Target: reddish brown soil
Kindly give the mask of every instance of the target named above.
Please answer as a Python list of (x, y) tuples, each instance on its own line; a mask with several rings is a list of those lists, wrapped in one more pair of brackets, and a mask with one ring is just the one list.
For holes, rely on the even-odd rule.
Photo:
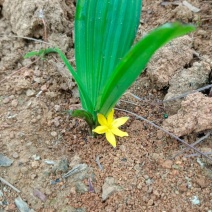
[[(129, 137), (118, 139), (116, 150), (101, 136), (94, 138), (89, 136), (87, 126), (83, 121), (69, 117), (62, 112), (80, 103), (78, 98), (72, 96), (70, 90), (65, 86), (66, 81), (49, 61), (61, 64), (50, 56), (45, 62), (39, 61), (20, 71), (23, 66), (17, 61), (16, 66), (12, 69), (1, 70), (0, 106), (0, 152), (15, 161), (10, 167), (0, 167), (0, 176), (18, 188), (22, 192), (18, 193), (11, 188), (0, 182), (0, 189), (3, 193), (3, 197), (0, 196), (0, 211), (18, 211), (13, 200), (19, 196), (35, 211), (94, 211), (173, 211), (203, 211), (208, 212), (212, 210), (212, 191), (211, 182), (212, 176), (210, 163), (201, 157), (195, 157), (185, 158), (193, 151), (188, 151), (177, 157), (173, 158), (184, 146), (177, 141), (144, 122), (130, 115), (130, 119), (122, 129), (129, 133)], [(163, 100), (164, 91), (157, 91), (144, 74), (131, 87), (130, 92), (140, 97), (145, 97), (147, 101), (140, 102), (128, 95), (124, 96), (117, 107), (133, 112), (148, 119), (161, 126), (166, 111), (154, 102), (158, 99)], [(81, 163), (85, 163), (92, 168), (93, 176), (92, 182), (95, 192), (80, 193), (69, 181), (62, 180), (62, 171), (52, 171), (51, 166), (46, 164), (45, 160), (57, 161), (66, 158), (70, 164), (76, 154), (81, 159)], [(197, 1), (193, 0), (189, 2), (203, 10), (197, 14), (193, 13), (193, 18), (184, 21), (197, 23), (199, 19), (202, 20), (198, 30), (193, 34), (195, 51), (202, 55), (211, 56), (212, 49), (211, 40), (211, 29), (209, 25), (209, 19), (211, 8), (210, 1)], [(178, 19), (175, 11), (176, 5), (161, 6), (161, 1), (145, 0), (140, 29), (147, 31), (166, 22)], [(109, 196), (108, 200), (102, 201), (102, 187), (107, 177), (113, 177), (115, 181), (122, 189)], [(47, 201), (43, 202), (32, 194), (34, 189), (38, 189), (47, 196)], [(183, 137), (185, 141), (194, 142), (200, 135), (194, 134)], [(200, 146), (206, 148), (211, 148), (212, 138), (208, 137)], [(195, 196), (199, 198), (201, 204), (195, 205), (191, 200)], [(125, 116), (129, 114), (116, 110), (116, 117)], [(61, 182), (51, 186), (50, 181), (60, 178)], [(103, 169), (102, 171), (95, 161), (98, 155)], [(32, 155), (39, 155), (41, 160), (35, 161)], [(26, 90), (34, 90), (32, 95), (26, 95)], [(36, 95), (43, 89), (44, 91), (37, 98)], [(88, 179), (84, 179), (84, 183), (88, 187)], [(206, 164), (202, 168), (199, 160)], [(19, 72), (11, 76), (17, 69)], [(35, 78), (39, 78), (39, 84)], [(129, 101), (135, 103), (130, 105)], [(200, 33), (201, 29), (205, 33)]]

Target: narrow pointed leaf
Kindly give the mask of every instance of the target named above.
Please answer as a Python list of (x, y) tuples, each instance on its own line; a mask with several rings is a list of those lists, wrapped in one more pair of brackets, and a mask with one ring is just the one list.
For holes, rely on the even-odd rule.
[(134, 40), (137, 30), (140, 18), (141, 0), (122, 1), (118, 0), (78, 0), (77, 4), (75, 20), (75, 51), (77, 72), (90, 97), (94, 107), (96, 106), (97, 99), (99, 95), (99, 91), (105, 86), (106, 81), (111, 75), (114, 69), (126, 53), (130, 48)]
[(194, 30), (196, 28), (192, 25), (185, 25), (178, 23), (168, 23), (154, 30), (147, 35), (136, 44), (126, 55), (118, 65), (115, 69), (111, 77), (107, 81), (107, 83), (101, 94), (96, 110), (97, 111), (106, 116), (115, 105), (118, 100), (129, 87), (135, 80), (144, 69), (151, 57), (155, 52), (155, 51), (168, 42), (172, 39), (186, 34)]

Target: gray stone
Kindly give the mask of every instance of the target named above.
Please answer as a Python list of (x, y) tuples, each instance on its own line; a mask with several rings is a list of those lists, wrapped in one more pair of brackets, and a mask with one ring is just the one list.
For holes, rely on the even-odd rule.
[(88, 192), (88, 188), (83, 182), (79, 181), (75, 183), (76, 188), (76, 192), (79, 193), (83, 193)]
[(56, 163), (53, 168), (53, 171), (59, 172), (57, 171), (66, 172), (67, 172), (68, 168), (68, 160), (66, 159), (62, 159)]
[(35, 91), (30, 89), (29, 89), (26, 91), (26, 95), (29, 97), (31, 97), (35, 95)]
[(26, 202), (25, 202), (20, 198), (22, 197), (19, 197), (15, 199), (15, 203), (20, 212), (30, 212), (30, 209)]
[(14, 161), (0, 153), (0, 168), (2, 166), (6, 167), (11, 166), (11, 165), (13, 162)]
[(112, 177), (107, 177), (105, 180), (105, 181), (102, 187), (102, 201), (104, 201), (110, 197), (113, 193), (118, 192), (122, 190), (123, 190), (121, 186), (120, 186), (115, 183), (115, 179)]

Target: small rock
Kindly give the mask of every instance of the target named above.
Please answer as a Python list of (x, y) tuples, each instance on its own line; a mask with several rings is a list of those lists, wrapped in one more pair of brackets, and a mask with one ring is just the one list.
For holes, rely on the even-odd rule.
[(42, 85), (40, 89), (42, 90), (40, 91), (46, 92), (47, 90), (47, 85), (45, 84), (43, 85)]
[(158, 139), (162, 139), (164, 136), (164, 132), (160, 130), (158, 130), (157, 133), (157, 137)]
[(53, 131), (52, 133), (51, 131), (51, 136), (54, 137), (58, 136), (57, 135), (57, 132)]
[(46, 95), (51, 98), (53, 98), (57, 97), (58, 94), (55, 92), (46, 92)]
[(16, 208), (15, 204), (12, 203), (10, 204), (7, 206), (6, 205), (5, 211), (15, 211), (16, 209)]
[(159, 192), (157, 190), (153, 190), (153, 194), (158, 197), (160, 196)]
[(28, 168), (26, 167), (21, 167), (20, 171), (22, 172), (20, 173), (26, 174), (28, 172)]
[(57, 163), (55, 161), (47, 160), (44, 161), (44, 162), (49, 165), (55, 165)]
[(119, 185), (115, 184), (115, 179), (112, 177), (107, 177), (105, 180), (105, 181), (102, 187), (102, 200), (104, 201), (110, 197), (113, 193), (121, 191), (122, 189)]
[(0, 192), (0, 197), (3, 197), (3, 193), (1, 189)]
[(35, 90), (28, 89), (26, 92), (26, 95), (29, 97), (31, 97), (35, 95)]
[(27, 204), (27, 203), (22, 200), (21, 197), (19, 197), (15, 199), (15, 204), (19, 210), (19, 211), (23, 212), (27, 212), (31, 210), (30, 209)]
[(79, 193), (83, 193), (88, 192), (88, 188), (83, 182), (79, 181), (78, 182), (77, 181), (75, 185), (76, 187), (76, 192)]
[(39, 162), (37, 161), (33, 161), (31, 164), (32, 168), (35, 169), (39, 167)]
[(19, 154), (16, 152), (14, 152), (12, 156), (14, 156), (12, 157), (16, 159), (19, 158)]
[(40, 160), (40, 156), (35, 154), (35, 155), (32, 156), (32, 157), (35, 161), (39, 161)]
[(9, 103), (11, 99), (8, 97), (4, 99), (3, 102), (4, 104), (8, 104)]
[(67, 172), (68, 168), (68, 160), (66, 159), (62, 159), (54, 166), (54, 170), (56, 171)]
[(13, 162), (13, 160), (12, 160), (0, 153), (0, 168), (2, 166), (6, 167), (11, 166), (11, 165)]
[(42, 192), (37, 189), (35, 189), (33, 190), (33, 194), (36, 198), (37, 196), (41, 201), (45, 202), (47, 199), (47, 198)]
[(31, 176), (30, 176), (33, 181), (37, 176), (36, 174), (35, 174), (31, 174)]
[(41, 78), (39, 77), (34, 77), (33, 79), (36, 83), (40, 84), (41, 82)]
[(208, 185), (208, 183), (206, 179), (204, 178), (206, 177), (201, 176), (200, 178), (196, 179), (196, 183), (202, 188), (206, 188)]
[(18, 105), (18, 101), (19, 100), (16, 99), (12, 100), (11, 105), (13, 107), (17, 107)]
[(154, 182), (150, 179), (148, 179), (144, 182), (148, 185), (150, 185)]
[(147, 204), (149, 205), (147, 206), (152, 206), (154, 203), (155, 202), (151, 199), (150, 199)]
[(41, 71), (40, 70), (36, 70), (35, 69), (34, 74), (36, 77), (40, 77), (41, 75)]
[(61, 107), (60, 105), (55, 105), (54, 108), (56, 112), (60, 111)]
[(200, 201), (198, 197), (196, 196), (194, 196), (191, 198), (190, 199), (193, 205), (200, 205)]
[(187, 184), (184, 183), (179, 186), (179, 191), (182, 192), (186, 192), (187, 190)]
[(173, 161), (169, 160), (164, 161), (161, 165), (162, 167), (167, 169), (171, 169), (173, 164)]

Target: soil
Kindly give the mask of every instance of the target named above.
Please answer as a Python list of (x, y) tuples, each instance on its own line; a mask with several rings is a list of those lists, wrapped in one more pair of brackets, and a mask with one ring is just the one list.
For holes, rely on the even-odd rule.
[[(0, 78), (1, 82), (0, 95), (0, 153), (14, 161), (10, 167), (0, 167), (0, 176), (21, 191), (16, 191), (9, 186), (0, 181), (0, 211), (19, 211), (14, 200), (20, 196), (33, 211), (120, 211), (177, 211), (212, 211), (212, 179), (211, 162), (200, 156), (186, 157), (194, 152), (189, 150), (175, 157), (185, 146), (152, 126), (124, 112), (116, 110), (115, 117), (130, 116), (130, 120), (121, 128), (129, 133), (129, 137), (118, 139), (116, 150), (101, 136), (94, 138), (89, 135), (86, 123), (78, 119), (73, 119), (62, 111), (72, 108), (80, 107), (80, 103), (77, 90), (73, 81), (65, 77), (62, 62), (54, 56), (49, 56), (44, 60), (32, 59), (24, 60), (23, 55), (29, 51), (40, 48), (40, 45), (28, 40), (13, 37), (10, 35), (16, 35), (8, 18), (3, 12), (4, 8), (0, 10), (0, 21), (1, 37), (0, 62)], [(197, 14), (187, 9), (178, 7), (173, 1), (163, 1), (143, 0), (142, 16), (137, 39), (153, 28), (166, 22), (177, 20), (198, 24), (196, 32), (189, 35), (193, 40), (193, 49), (200, 55), (206, 55), (211, 58), (212, 49), (210, 24), (212, 7), (212, 1), (192, 0), (188, 2), (201, 9)], [(129, 90), (133, 94), (145, 99), (145, 101), (139, 101), (128, 94), (124, 95), (117, 107), (133, 112), (161, 126), (166, 112), (155, 100), (163, 100), (167, 90), (158, 90), (144, 72)], [(66, 15), (66, 26), (71, 26), (70, 30), (63, 30), (63, 38), (71, 42), (65, 48), (66, 54), (70, 61), (74, 63), (73, 47), (74, 49), (73, 36), (70, 32), (73, 28), (74, 1), (61, 0), (60, 4)], [(62, 176), (78, 164), (87, 164), (87, 168), (73, 177), (63, 178)], [(182, 138), (191, 144), (207, 133), (202, 132), (187, 135)], [(212, 145), (212, 137), (208, 136), (201, 144), (200, 148), (211, 151)], [(41, 33), (35, 37), (36, 33), (31, 35), (35, 38), (45, 39)], [(50, 28), (48, 33), (53, 36)], [(47, 24), (51, 20), (46, 19)], [(0, 0), (0, 9), (2, 4)]]

